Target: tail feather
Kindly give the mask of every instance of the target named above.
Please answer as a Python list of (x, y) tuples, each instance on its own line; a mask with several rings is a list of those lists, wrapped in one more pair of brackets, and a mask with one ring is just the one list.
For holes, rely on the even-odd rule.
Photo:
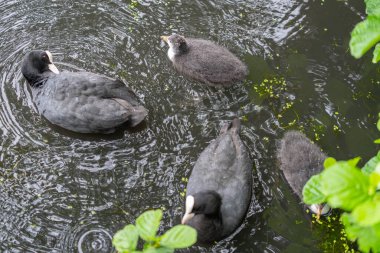
[(146, 109), (142, 106), (136, 106), (138, 107), (134, 107), (129, 119), (130, 125), (132, 127), (134, 127), (141, 123), (145, 118), (147, 115), (148, 114)]
[(233, 119), (232, 122), (227, 123), (222, 129), (221, 128), (220, 134), (223, 134), (227, 132), (228, 131), (232, 131), (238, 133), (240, 132), (240, 128), (241, 126), (239, 118), (237, 118), (237, 117)]

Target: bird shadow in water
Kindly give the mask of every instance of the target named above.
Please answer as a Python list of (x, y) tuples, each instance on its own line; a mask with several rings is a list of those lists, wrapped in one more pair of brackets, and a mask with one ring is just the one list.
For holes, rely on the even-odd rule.
[(132, 128), (128, 122), (121, 125), (117, 127), (115, 131), (110, 133), (80, 133), (69, 130), (53, 124), (50, 122), (46, 120), (46, 121), (51, 128), (58, 133), (72, 138), (79, 139), (87, 141), (106, 140), (113, 140), (122, 139), (124, 136), (124, 132), (127, 132), (127, 134), (131, 134), (136, 133), (142, 131), (148, 127), (148, 125), (147, 120), (142, 121), (140, 124)]

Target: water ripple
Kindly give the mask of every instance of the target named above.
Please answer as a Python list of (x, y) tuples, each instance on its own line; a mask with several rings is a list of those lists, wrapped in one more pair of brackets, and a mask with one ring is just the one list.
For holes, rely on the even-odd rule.
[[(196, 247), (178, 252), (281, 252), (292, 249), (317, 250), (316, 241), (298, 200), (288, 188), (276, 162), (276, 143), (284, 131), (279, 108), (290, 101), (294, 104), (292, 110), (300, 113), (293, 128), (305, 127), (310, 136), (315, 136), (312, 126), (324, 128), (325, 137), (321, 135), (321, 144), (329, 148), (330, 137), (341, 146), (342, 154), (350, 153), (356, 147), (365, 145), (350, 144), (340, 133), (328, 132), (334, 125), (341, 127), (343, 132), (365, 135), (360, 141), (372, 143), (370, 128), (377, 103), (379, 71), (371, 65), (359, 64), (347, 60), (343, 44), (343, 32), (328, 45), (320, 46), (328, 38), (318, 22), (334, 18), (320, 15), (330, 15), (319, 2), (290, 0), (252, 1), (215, 0), (199, 1), (150, 0), (128, 1), (91, 1), (11, 0), (0, 2), (0, 157), (0, 252), (112, 252), (111, 235), (126, 224), (134, 222), (136, 217), (146, 209), (163, 208), (164, 214), (161, 232), (179, 223), (183, 210), (186, 182), (199, 154), (219, 133), (221, 127), (238, 115), (242, 120), (241, 134), (254, 162), (253, 172), (254, 184), (252, 202), (245, 220), (238, 230), (229, 238), (209, 247)], [(38, 114), (32, 100), (30, 90), (20, 71), (22, 59), (27, 52), (34, 49), (50, 50), (60, 71), (89, 71), (120, 79), (135, 91), (149, 111), (146, 123), (136, 129), (123, 129), (109, 136), (75, 134), (53, 126)], [(225, 89), (210, 88), (185, 78), (175, 71), (166, 55), (167, 47), (158, 37), (172, 32), (209, 39), (227, 47), (247, 63), (250, 73), (247, 82)], [(264, 80), (280, 76), (286, 80), (287, 91), (275, 99), (252, 96), (253, 87)], [(334, 13), (334, 17), (345, 20), (341, 15), (351, 17), (353, 21), (339, 23), (339, 31), (352, 29), (354, 19), (360, 16), (358, 3), (331, 2), (343, 13)], [(354, 96), (359, 96), (365, 102), (353, 103)], [(361, 120), (353, 111), (367, 117)], [(294, 221), (302, 219), (303, 223), (295, 226)]]

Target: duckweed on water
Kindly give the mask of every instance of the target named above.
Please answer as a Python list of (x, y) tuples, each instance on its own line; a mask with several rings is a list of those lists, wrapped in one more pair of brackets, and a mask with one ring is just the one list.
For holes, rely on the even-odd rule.
[[(252, 85), (252, 90), (251, 94), (253, 101), (261, 102), (267, 105), (271, 111), (273, 111), (276, 115), (283, 128), (287, 128), (296, 124), (299, 119), (297, 113), (293, 109), (294, 102), (291, 97), (291, 95), (287, 94), (288, 88), (288, 84), (284, 77), (280, 77), (274, 76), (275, 77), (265, 78), (261, 83)], [(291, 114), (291, 116), (288, 115)]]
[[(359, 249), (363, 252), (380, 252), (379, 234), (380, 228), (379, 216), (380, 198), (379, 192), (380, 182), (380, 150), (376, 155), (370, 159), (362, 168), (358, 167), (359, 157), (345, 161), (337, 161), (333, 158), (327, 158), (324, 163), (325, 169), (319, 174), (312, 177), (305, 185), (303, 191), (303, 199), (306, 204), (326, 203), (335, 208), (339, 208), (346, 212), (341, 215), (340, 220), (344, 226), (345, 231), (342, 235), (343, 240), (348, 240), (346, 238), (357, 241)], [(380, 118), (376, 124), (380, 132)], [(346, 250), (351, 250), (348, 246)], [(344, 251), (348, 253), (353, 251)]]
[(339, 213), (334, 213), (327, 217), (318, 220), (314, 214), (312, 216), (312, 225), (314, 231), (321, 240), (319, 244), (320, 249), (325, 253), (352, 253), (359, 252), (355, 248), (355, 244), (348, 239), (342, 223), (339, 218)]
[(134, 0), (132, 0), (130, 4), (129, 3), (129, 8), (132, 9), (137, 7), (138, 5), (138, 1)]
[(269, 79), (265, 78), (260, 84), (253, 85), (253, 90), (261, 97), (280, 98), (281, 93), (285, 91), (286, 91), (286, 82), (284, 78), (282, 77), (274, 77)]
[[(269, 108), (276, 115), (281, 127), (285, 129), (295, 127), (295, 126), (303, 132), (309, 132), (308, 136), (313, 136), (314, 141), (319, 141), (323, 137), (327, 130), (327, 129), (324, 123), (318, 120), (313, 117), (303, 116), (304, 117), (301, 121), (298, 113), (295, 108), (296, 101), (293, 96), (290, 94), (288, 89), (289, 85), (285, 78), (276, 76), (264, 78), (261, 83), (252, 85), (252, 89), (251, 96), (253, 101), (260, 102)], [(333, 131), (337, 132), (341, 132), (341, 130), (336, 124)], [(303, 124), (298, 124), (303, 121)]]

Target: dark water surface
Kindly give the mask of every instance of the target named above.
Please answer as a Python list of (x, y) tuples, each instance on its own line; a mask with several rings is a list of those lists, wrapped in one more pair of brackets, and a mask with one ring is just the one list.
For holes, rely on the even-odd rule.
[[(0, 252), (112, 252), (110, 238), (115, 232), (147, 209), (162, 207), (165, 211), (161, 232), (180, 222), (184, 200), (185, 178), (189, 176), (199, 153), (216, 137), (221, 126), (237, 115), (242, 119), (242, 138), (247, 145), (254, 160), (254, 195), (247, 219), (233, 236), (209, 248), (194, 247), (180, 252), (322, 252), (320, 245), (322, 239), (311, 224), (303, 208), (287, 186), (275, 160), (275, 145), (286, 129), (301, 129), (331, 155), (341, 159), (359, 155), (366, 159), (376, 151), (372, 141), (377, 135), (374, 124), (380, 109), (380, 65), (370, 64), (370, 55), (361, 60), (353, 60), (348, 51), (349, 34), (355, 24), (364, 17), (364, 5), (360, 1), (242, 0), (140, 1), (98, 0), (0, 0)], [(33, 49), (48, 49), (53, 53), (57, 67), (62, 71), (86, 70), (121, 79), (134, 89), (149, 111), (146, 124), (134, 130), (121, 131), (111, 136), (86, 136), (69, 133), (53, 127), (37, 114), (26, 82), (19, 71), (24, 54)], [(159, 36), (173, 32), (212, 40), (229, 48), (249, 65), (250, 74), (246, 82), (224, 90), (209, 88), (185, 79), (174, 71), (166, 55), (167, 47), (159, 40)]]

